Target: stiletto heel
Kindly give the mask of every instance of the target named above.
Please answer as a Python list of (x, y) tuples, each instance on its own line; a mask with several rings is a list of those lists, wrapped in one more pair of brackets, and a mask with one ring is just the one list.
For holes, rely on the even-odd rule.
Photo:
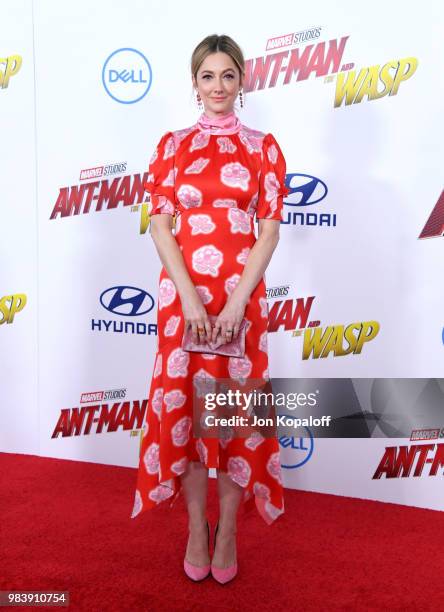
[[(196, 581), (200, 581), (204, 579), (210, 575), (211, 571), (210, 564), (203, 566), (197, 566), (188, 562), (184, 557), (184, 570), (186, 574), (191, 580)], [(209, 524), (207, 520), (208, 540), (208, 548), (210, 541), (210, 533)]]
[[(226, 568), (216, 568), (211, 562), (211, 572), (216, 581), (221, 584), (225, 584), (233, 579), (237, 574), (238, 568), (237, 561), (235, 561), (234, 564)], [(216, 545), (216, 540), (218, 528), (218, 522), (215, 530), (215, 534), (214, 549)]]

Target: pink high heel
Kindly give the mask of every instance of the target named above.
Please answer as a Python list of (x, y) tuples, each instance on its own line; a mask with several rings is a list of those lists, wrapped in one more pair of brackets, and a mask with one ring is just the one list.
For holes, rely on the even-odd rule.
[[(226, 568), (216, 568), (211, 562), (211, 571), (212, 575), (215, 579), (215, 580), (221, 584), (225, 584), (233, 579), (237, 575), (238, 567), (236, 560), (234, 564)], [(218, 522), (217, 524), (215, 534), (215, 545), (216, 543), (216, 539), (218, 528)]]
[[(210, 564), (203, 566), (197, 566), (191, 563), (184, 559), (184, 570), (186, 574), (191, 580), (196, 581), (200, 581), (204, 579), (209, 576), (211, 571)], [(208, 521), (207, 520), (208, 538), (208, 544), (210, 539), (210, 533)]]

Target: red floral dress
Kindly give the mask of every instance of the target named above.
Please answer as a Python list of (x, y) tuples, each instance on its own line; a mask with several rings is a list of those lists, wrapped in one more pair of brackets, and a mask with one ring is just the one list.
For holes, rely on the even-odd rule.
[[(197, 123), (189, 128), (163, 134), (150, 161), (146, 189), (151, 194), (150, 213), (175, 215), (175, 236), (191, 278), (208, 313), (218, 315), (239, 280), (251, 249), (255, 242), (254, 218), (282, 220), (283, 198), (289, 191), (285, 186), (286, 162), (278, 144), (271, 133), (265, 134), (242, 125), (233, 111), (224, 127), (207, 125), (201, 116)], [(244, 313), (247, 323), (245, 356), (241, 358), (185, 351), (180, 347), (185, 327), (180, 299), (173, 282), (163, 266), (160, 273), (157, 309), (158, 341), (144, 425), (132, 518), (166, 500), (172, 505), (181, 491), (180, 475), (186, 470), (189, 461), (199, 461), (208, 468), (217, 468), (225, 472), (244, 489), (244, 510), (249, 512), (255, 506), (268, 525), (284, 512), (284, 504), (278, 439), (259, 436), (227, 439), (192, 437), (193, 379), (200, 377), (207, 380), (223, 378), (268, 378), (267, 328), (268, 309), (264, 276), (253, 291)]]

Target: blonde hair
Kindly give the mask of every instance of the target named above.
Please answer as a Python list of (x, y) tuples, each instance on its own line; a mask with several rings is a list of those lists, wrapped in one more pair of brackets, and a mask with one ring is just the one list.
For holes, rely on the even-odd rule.
[[(196, 81), (199, 68), (209, 54), (219, 52), (223, 52), (229, 55), (238, 68), (239, 72), (240, 82), (245, 74), (245, 61), (242, 49), (232, 38), (227, 35), (220, 35), (214, 34), (206, 37), (197, 45), (192, 54), (191, 61), (191, 71), (192, 75)], [(194, 88), (192, 88), (192, 95), (194, 95)]]

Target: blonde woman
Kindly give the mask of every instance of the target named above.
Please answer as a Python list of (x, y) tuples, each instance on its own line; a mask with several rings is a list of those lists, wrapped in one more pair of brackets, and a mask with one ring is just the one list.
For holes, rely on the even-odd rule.
[[(246, 377), (268, 379), (267, 329), (268, 315), (264, 274), (278, 242), (284, 195), (289, 192), (284, 183), (286, 171), (285, 159), (273, 135), (252, 129), (243, 124), (234, 109), (238, 95), (242, 106), (245, 63), (240, 46), (228, 36), (211, 35), (204, 39), (193, 52), (191, 63), (192, 82), (201, 113), (196, 123), (185, 129), (165, 132), (150, 160), (146, 189), (151, 195), (151, 234), (163, 265), (159, 276), (158, 325), (158, 344), (149, 396), (132, 517), (167, 500), (171, 506), (182, 489), (188, 513), (188, 540), (183, 569), (192, 580), (199, 581), (211, 574), (222, 585), (237, 575), (236, 537), (238, 508), (242, 502), (246, 511), (255, 506), (268, 525), (284, 512), (278, 442), (276, 438), (255, 437), (226, 439), (194, 437), (192, 425), (193, 409), (193, 383), (197, 378), (210, 379)], [(182, 339), (186, 329), (190, 329), (195, 343), (219, 340), (227, 344), (237, 339), (241, 322), (245, 317), (247, 324), (245, 338), (245, 356), (239, 357), (183, 350)], [(206, 505), (209, 468), (216, 468), (219, 503), (219, 520), (215, 531), (214, 552), (210, 562), (210, 534)], [(254, 218), (259, 219), (257, 239), (254, 230)], [(209, 315), (218, 315), (212, 327)], [(173, 234), (173, 216), (176, 220)]]

